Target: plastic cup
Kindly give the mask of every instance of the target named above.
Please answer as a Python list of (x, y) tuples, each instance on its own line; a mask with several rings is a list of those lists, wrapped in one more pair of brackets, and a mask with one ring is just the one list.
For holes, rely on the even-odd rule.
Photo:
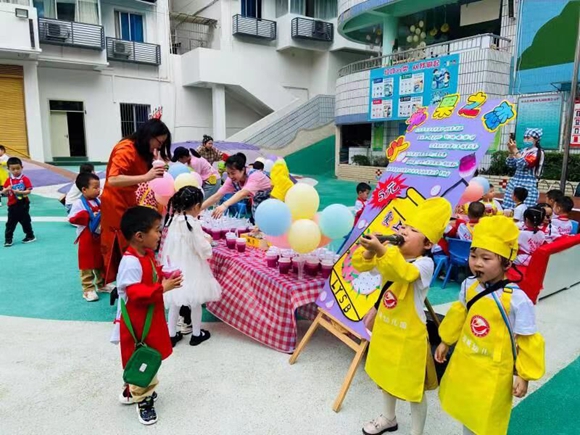
[(288, 274), (291, 268), (291, 259), (287, 257), (280, 257), (278, 261), (279, 270), (280, 274)]
[(306, 260), (305, 269), (305, 271), (308, 276), (314, 277), (317, 275), (320, 263), (317, 257), (311, 257)]
[(233, 250), (236, 249), (236, 243), (237, 237), (235, 233), (228, 232), (225, 237), (226, 239), (226, 245), (228, 248)]
[(165, 167), (165, 162), (161, 160), (155, 160), (152, 162), (152, 166), (156, 168), (159, 167)]
[(245, 252), (246, 248), (246, 244), (247, 242), (245, 238), (237, 238), (236, 241), (236, 247), (239, 253), (241, 253)]
[(328, 260), (323, 260), (321, 264), (321, 274), (324, 279), (330, 278), (329, 277), (334, 266), (333, 262)]
[(212, 238), (214, 241), (219, 241), (221, 237), (221, 229), (217, 228), (211, 228), (211, 232)]
[(221, 231), (221, 238), (224, 239), (226, 238), (227, 233), (231, 232), (229, 231), (231, 230), (222, 228)]
[(173, 266), (171, 267), (165, 266), (162, 268), (162, 272), (163, 278), (168, 279), (176, 278), (180, 276), (181, 276), (182, 272), (178, 267)]
[(267, 253), (266, 251), (266, 262), (268, 267), (274, 268), (277, 266), (278, 258), (278, 254), (272, 251), (268, 251)]
[(299, 270), (300, 267), (304, 267), (305, 260), (303, 257), (297, 256), (292, 258), (292, 269), (294, 273), (298, 274)]

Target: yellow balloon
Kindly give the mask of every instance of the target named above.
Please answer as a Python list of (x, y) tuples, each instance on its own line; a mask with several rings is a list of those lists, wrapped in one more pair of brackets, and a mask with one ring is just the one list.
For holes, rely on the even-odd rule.
[(293, 220), (306, 219), (312, 219), (318, 210), (319, 204), (319, 197), (317, 191), (310, 185), (303, 183), (297, 183), (288, 190), (285, 197), (285, 202), (290, 209)]
[(179, 191), (182, 187), (189, 186), (200, 187), (198, 181), (195, 176), (191, 173), (182, 173), (184, 174), (179, 174), (176, 178), (174, 182), (175, 191)]
[(321, 233), (318, 225), (314, 221), (307, 219), (300, 219), (292, 223), (287, 237), (290, 247), (295, 251), (303, 254), (308, 253), (318, 248), (321, 240)]

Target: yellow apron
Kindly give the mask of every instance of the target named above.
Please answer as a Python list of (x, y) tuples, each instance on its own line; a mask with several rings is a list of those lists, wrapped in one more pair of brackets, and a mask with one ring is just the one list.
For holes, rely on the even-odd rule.
[(365, 369), (373, 381), (381, 388), (397, 398), (412, 402), (420, 402), (424, 394), (428, 346), (426, 326), (419, 317), (415, 308), (413, 283), (395, 282), (384, 295), (375, 320)]
[(0, 188), (3, 187), (4, 183), (5, 183), (9, 176), (9, 173), (5, 164), (1, 163), (0, 164)]
[[(468, 313), (462, 329), (461, 334), (442, 380), (439, 392), (442, 408), (449, 414), (477, 435), (497, 435), (506, 434), (511, 412), (514, 369), (514, 360), (510, 335), (495, 301), (487, 296), (476, 302)], [(500, 300), (509, 317), (512, 290), (505, 288)], [(476, 282), (466, 290), (466, 302), (476, 296), (479, 283)]]

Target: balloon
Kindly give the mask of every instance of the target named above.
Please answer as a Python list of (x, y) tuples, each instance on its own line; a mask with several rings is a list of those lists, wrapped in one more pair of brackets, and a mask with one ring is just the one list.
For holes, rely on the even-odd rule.
[(197, 178), (195, 177), (193, 173), (188, 173), (186, 174), (181, 174), (176, 177), (174, 184), (175, 190), (177, 191), (186, 186), (190, 186), (201, 187), (199, 183)]
[(291, 210), (293, 220), (304, 219), (309, 219), (313, 218), (319, 207), (319, 197), (317, 192), (312, 186), (302, 183), (297, 183), (286, 192), (285, 202)]
[(300, 219), (293, 222), (288, 233), (288, 241), (292, 249), (297, 252), (303, 254), (311, 252), (318, 247), (321, 239), (321, 234), (318, 225), (313, 221), (309, 219)]
[(149, 180), (149, 185), (154, 193), (163, 196), (171, 196), (175, 193), (173, 177), (169, 173), (165, 172), (162, 178), (156, 178), (150, 181)]
[(290, 247), (287, 234), (284, 234), (284, 235), (276, 237), (266, 235), (266, 240), (270, 245), (275, 246), (282, 249), (289, 249)]
[[(320, 248), (326, 246), (333, 240), (327, 237), (321, 232), (321, 240), (318, 246)], [(316, 213), (316, 214), (313, 219), (314, 222), (319, 225), (320, 221), (320, 214), (322, 213)]]
[(178, 162), (176, 162), (169, 166), (168, 173), (175, 179), (181, 174), (185, 174), (190, 172), (190, 171), (189, 167), (182, 163)]
[(272, 168), (274, 164), (274, 161), (267, 159), (264, 163), (264, 171), (267, 172), (271, 172)]
[(198, 187), (201, 189), (203, 185), (203, 181), (200, 174), (199, 174), (195, 172), (191, 172), (191, 175), (195, 178), (196, 182), (197, 182), (196, 187)]
[(264, 163), (265, 165), (266, 159), (263, 157), (259, 157), (254, 161)]
[(463, 193), (462, 198), (466, 202), (470, 202), (479, 201), (482, 197), (484, 193), (484, 188), (480, 184), (476, 183), (470, 182)]
[(167, 206), (168, 203), (171, 197), (172, 196), (164, 196), (156, 194), (154, 194), (156, 201), (160, 204), (164, 206)]
[(292, 223), (291, 211), (285, 203), (277, 199), (267, 199), (258, 206), (255, 213), (255, 221), (260, 230), (267, 235), (276, 237), (281, 236), (287, 232)]
[(488, 193), (490, 189), (490, 184), (488, 180), (484, 177), (478, 176), (479, 177), (475, 177), (470, 181), (470, 185), (472, 183), (476, 183), (482, 186), (483, 188), (484, 194)]
[(323, 234), (331, 239), (337, 239), (346, 236), (352, 228), (354, 223), (354, 217), (351, 211), (346, 206), (339, 204), (334, 204), (325, 208), (320, 214), (320, 219), (319, 221), (320, 229)]

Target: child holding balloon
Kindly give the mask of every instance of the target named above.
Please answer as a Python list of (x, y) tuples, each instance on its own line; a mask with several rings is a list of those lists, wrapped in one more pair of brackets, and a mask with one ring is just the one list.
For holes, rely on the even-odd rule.
[(193, 149), (188, 150), (184, 147), (177, 147), (174, 151), (172, 161), (181, 163), (188, 167), (201, 177), (202, 183), (202, 188), (204, 192), (204, 197), (208, 198), (215, 193), (220, 186), (220, 179), (218, 170), (212, 166), (209, 162)]

